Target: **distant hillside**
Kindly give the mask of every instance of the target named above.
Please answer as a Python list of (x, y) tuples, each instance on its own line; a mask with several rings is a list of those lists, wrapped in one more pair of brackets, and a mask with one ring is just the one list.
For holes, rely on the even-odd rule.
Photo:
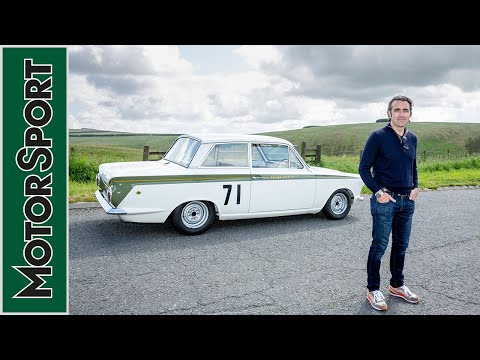
[(92, 129), (86, 128), (79, 129), (69, 129), (69, 137), (85, 137), (108, 136), (179, 136), (179, 134), (171, 134), (149, 133), (135, 133), (115, 131), (103, 130)]
[[(306, 141), (308, 148), (313, 148), (318, 144), (322, 145), (322, 153), (326, 155), (358, 155), (363, 148), (366, 140), (371, 132), (386, 125), (384, 123), (363, 123), (359, 124), (332, 125), (326, 126), (310, 126), (300, 129), (261, 133), (261, 134), (284, 138), (296, 145), (300, 145), (302, 141)], [(451, 155), (465, 154), (465, 145), (468, 138), (480, 138), (480, 123), (420, 123), (412, 122), (407, 128), (417, 135), (419, 142), (418, 152), (426, 151), (430, 155), (445, 155), (449, 149)], [(70, 129), (69, 145), (97, 145), (126, 147), (140, 149), (147, 145), (156, 150), (166, 150), (180, 134), (144, 134), (128, 133), (90, 129)]]
[(69, 146), (76, 145), (118, 147), (133, 148), (143, 152), (143, 146), (147, 145), (151, 147), (151, 151), (162, 151), (168, 149), (173, 142), (180, 134), (166, 134), (144, 133), (132, 133), (81, 128), (83, 129), (69, 129)]
[[(307, 144), (307, 148), (313, 148), (318, 144), (322, 145), (322, 153), (329, 155), (334, 155), (349, 154), (356, 155), (362, 150), (366, 140), (371, 132), (386, 125), (385, 123), (362, 123), (360, 124), (332, 125), (328, 126), (312, 126), (300, 129), (284, 131), (268, 132), (262, 134), (264, 135), (277, 136), (288, 140), (294, 144), (298, 145), (304, 140)], [(417, 135), (418, 141), (418, 152), (422, 152), (425, 150), (428, 154), (443, 155), (449, 150), (451, 154), (455, 154), (464, 153), (466, 141), (470, 138), (480, 138), (480, 123), (445, 123), (421, 122), (417, 123), (413, 122), (408, 125), (408, 129)]]

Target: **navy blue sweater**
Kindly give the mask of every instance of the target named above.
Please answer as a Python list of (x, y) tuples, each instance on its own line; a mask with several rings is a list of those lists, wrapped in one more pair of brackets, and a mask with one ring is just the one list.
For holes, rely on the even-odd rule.
[(406, 133), (408, 150), (404, 149), (399, 137), (391, 126), (388, 123), (385, 127), (378, 129), (371, 133), (365, 144), (360, 161), (358, 172), (366, 186), (374, 193), (384, 187), (396, 193), (404, 194), (408, 194), (413, 188), (418, 187), (418, 175), (416, 161), (417, 138), (412, 132), (408, 131)]

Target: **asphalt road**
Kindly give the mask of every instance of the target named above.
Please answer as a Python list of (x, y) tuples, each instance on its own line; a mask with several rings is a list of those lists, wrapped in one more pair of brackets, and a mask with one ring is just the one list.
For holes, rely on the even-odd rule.
[(73, 315), (84, 314), (236, 314), (372, 315), (383, 316), (404, 314), (415, 315), (480, 315), (480, 192), (478, 188), (423, 191), (418, 196), (411, 238), (405, 265), (405, 284), (422, 298), (420, 304), (411, 304), (388, 294), (390, 244), (383, 259), (381, 271), (382, 286), (389, 308), (385, 313), (374, 310), (366, 301), (366, 261), (371, 239), (371, 219), (368, 196), (354, 205), (349, 215), (341, 221), (329, 221), (321, 215), (304, 215), (264, 219), (217, 221), (211, 229), (202, 235), (190, 237), (177, 234), (169, 224), (146, 224), (124, 223), (118, 217), (106, 215), (102, 208), (70, 208), (69, 213), (69, 313)]

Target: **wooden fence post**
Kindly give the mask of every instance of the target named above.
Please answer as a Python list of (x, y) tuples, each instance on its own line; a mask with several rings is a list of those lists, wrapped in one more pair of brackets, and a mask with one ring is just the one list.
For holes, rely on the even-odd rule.
[(143, 155), (143, 161), (148, 161), (149, 159), (149, 146), (144, 145), (146, 146), (144, 146)]
[(306, 142), (302, 141), (301, 146), (301, 156), (306, 162)]
[(317, 144), (316, 147), (315, 161), (319, 164), (321, 161), (321, 145)]

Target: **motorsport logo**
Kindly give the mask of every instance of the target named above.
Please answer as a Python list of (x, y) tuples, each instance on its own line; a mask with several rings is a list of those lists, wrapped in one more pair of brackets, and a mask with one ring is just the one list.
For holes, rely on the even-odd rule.
[(67, 266), (66, 181), (67, 176), (66, 155), (66, 71), (67, 57), (65, 48), (3, 48), (3, 245), (3, 276), (2, 280), (3, 312), (26, 313), (50, 313), (67, 312)]

